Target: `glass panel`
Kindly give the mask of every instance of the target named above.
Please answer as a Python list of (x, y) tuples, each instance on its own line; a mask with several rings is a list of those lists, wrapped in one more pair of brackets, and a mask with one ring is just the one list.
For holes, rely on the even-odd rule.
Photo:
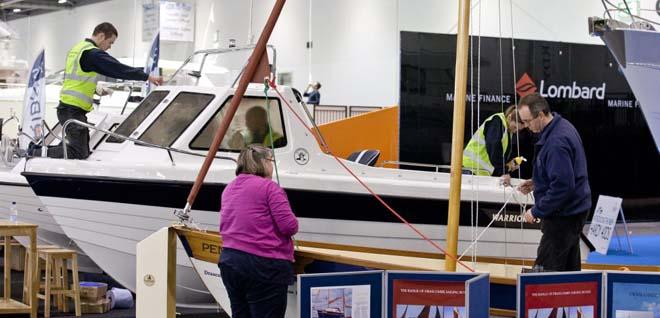
[[(224, 137), (219, 149), (226, 151), (239, 151), (244, 148), (249, 144), (258, 143), (271, 148), (269, 125), (272, 130), (273, 140), (273, 146), (277, 148), (285, 146), (287, 143), (283, 122), (280, 103), (279, 99), (269, 99), (269, 112), (267, 111), (265, 98), (248, 97), (244, 97), (241, 102), (231, 123)], [(214, 136), (230, 104), (231, 98), (228, 98), (220, 110), (193, 140), (190, 145), (190, 149), (205, 150), (209, 149)]]
[[(124, 136), (129, 136), (144, 120), (168, 94), (170, 91), (154, 91), (144, 99), (140, 104), (121, 124), (115, 132)], [(106, 142), (116, 143), (120, 143), (124, 141), (124, 139), (113, 137), (109, 137)]]
[(169, 147), (213, 99), (216, 95), (184, 92), (178, 94), (165, 110), (144, 133), (138, 140), (158, 145)]

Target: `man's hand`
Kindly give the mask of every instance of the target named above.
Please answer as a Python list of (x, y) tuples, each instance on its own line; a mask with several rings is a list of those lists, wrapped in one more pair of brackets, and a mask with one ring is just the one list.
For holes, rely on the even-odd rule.
[(100, 85), (97, 85), (96, 90), (96, 94), (100, 96), (112, 95), (113, 92), (115, 92), (111, 89)]
[(507, 170), (510, 172), (512, 172), (520, 168), (520, 165), (517, 164), (515, 159), (513, 159), (507, 163), (506, 164)]
[(524, 214), (524, 218), (526, 223), (535, 223), (535, 219), (531, 212), (531, 209), (528, 209)]
[(526, 195), (534, 190), (534, 186), (532, 180), (526, 180), (522, 182), (521, 182), (518, 187), (517, 190)]
[(151, 83), (155, 85), (162, 85), (163, 81), (163, 77), (161, 76), (149, 75), (148, 80)]
[(505, 186), (509, 186), (511, 185), (510, 180), (511, 182), (511, 176), (509, 174), (505, 174), (501, 176), (500, 179), (501, 184)]

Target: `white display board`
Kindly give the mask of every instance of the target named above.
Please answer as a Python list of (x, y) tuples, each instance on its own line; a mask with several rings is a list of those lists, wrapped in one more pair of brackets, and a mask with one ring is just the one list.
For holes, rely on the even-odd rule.
[(602, 195), (600, 194), (596, 207), (590, 228), (589, 227), (588, 237), (598, 253), (605, 255), (607, 252), (617, 219), (621, 209), (622, 199), (617, 197), (613, 197)]
[(160, 39), (164, 41), (174, 41), (193, 42), (194, 38), (194, 17), (195, 19), (194, 6), (192, 3), (188, 3), (169, 1), (160, 1)]
[(143, 3), (142, 8), (142, 37), (143, 41), (149, 41), (154, 38), (159, 28), (159, 11), (160, 1), (148, 0)]

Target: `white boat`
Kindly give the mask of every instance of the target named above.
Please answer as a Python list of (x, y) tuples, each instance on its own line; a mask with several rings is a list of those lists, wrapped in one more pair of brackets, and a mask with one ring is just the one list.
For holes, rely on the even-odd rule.
[[(25, 166), (26, 158), (22, 158), (18, 161), (12, 163), (14, 168), (6, 167), (0, 170), (0, 207), (8, 207), (12, 202), (16, 202), (19, 212), (19, 220), (38, 225), (37, 232), (38, 244), (56, 245), (77, 250), (79, 255), (79, 270), (83, 272), (100, 272), (100, 268), (76, 246), (74, 242), (66, 236), (63, 230), (56, 222), (29, 186), (26, 179), (21, 174)], [(115, 115), (95, 111), (88, 113), (88, 121), (100, 129), (112, 129), (124, 120), (125, 115)], [(92, 131), (90, 137), (90, 148), (93, 149), (106, 135), (98, 131)], [(9, 219), (9, 210), (2, 208), (0, 212), (0, 218)], [(26, 247), (30, 241), (25, 237), (15, 237)], [(58, 139), (46, 137), (48, 144), (54, 145), (59, 143)], [(62, 127), (56, 125), (53, 130), (58, 134)]]
[[(172, 211), (183, 206), (223, 112), (223, 108), (234, 93), (234, 88), (161, 86), (149, 95), (116, 131), (139, 141), (172, 148), (167, 150), (117, 138), (104, 140), (88, 160), (71, 160), (36, 158), (27, 162), (24, 173), (34, 191), (67, 235), (106, 272), (128, 288), (135, 290), (135, 244), (157, 230), (177, 220)], [(299, 240), (346, 244), (428, 252), (439, 252), (397, 220), (345, 172), (331, 156), (323, 152), (313, 135), (302, 126), (313, 124), (304, 115), (304, 105), (289, 87), (281, 87), (283, 101), (273, 91), (269, 91), (271, 126), (274, 131), (284, 136), (284, 144), (275, 149), (280, 183), (285, 189), (300, 223)], [(519, 204), (532, 204), (531, 199), (501, 185), (498, 177), (464, 177), (459, 252), (467, 248), (473, 238), (470, 223), (470, 201), (479, 198), (480, 228), (484, 228), (509, 198), (505, 215), (499, 215), (495, 226), (481, 237), (478, 251), (481, 256), (533, 258), (541, 235), (537, 225), (522, 225)], [(431, 172), (373, 167), (340, 159), (391, 205), (432, 239), (442, 244), (445, 236), (449, 173)], [(192, 217), (202, 228), (217, 229), (219, 222), (219, 208), (221, 189), (235, 177), (235, 162), (227, 159), (216, 159), (193, 206)], [(220, 157), (237, 158), (237, 149), (229, 144), (236, 131), (245, 128), (244, 115), (253, 106), (266, 104), (262, 85), (251, 83), (221, 148)], [(184, 251), (180, 248), (178, 252), (178, 296), (192, 297), (199, 281), (192, 269)], [(296, 117), (303, 117), (303, 123), (297, 121)], [(285, 102), (291, 104), (292, 110), (285, 106)]]

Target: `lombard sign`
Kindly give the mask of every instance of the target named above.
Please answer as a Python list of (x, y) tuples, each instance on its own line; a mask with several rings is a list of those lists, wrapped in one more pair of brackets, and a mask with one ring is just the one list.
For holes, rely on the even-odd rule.
[(601, 86), (581, 86), (574, 80), (571, 85), (546, 84), (545, 80), (541, 80), (538, 88), (530, 76), (526, 72), (518, 81), (516, 85), (516, 92), (522, 97), (538, 91), (540, 95), (546, 98), (584, 99), (588, 100), (591, 99), (605, 100), (606, 84), (604, 81)]

